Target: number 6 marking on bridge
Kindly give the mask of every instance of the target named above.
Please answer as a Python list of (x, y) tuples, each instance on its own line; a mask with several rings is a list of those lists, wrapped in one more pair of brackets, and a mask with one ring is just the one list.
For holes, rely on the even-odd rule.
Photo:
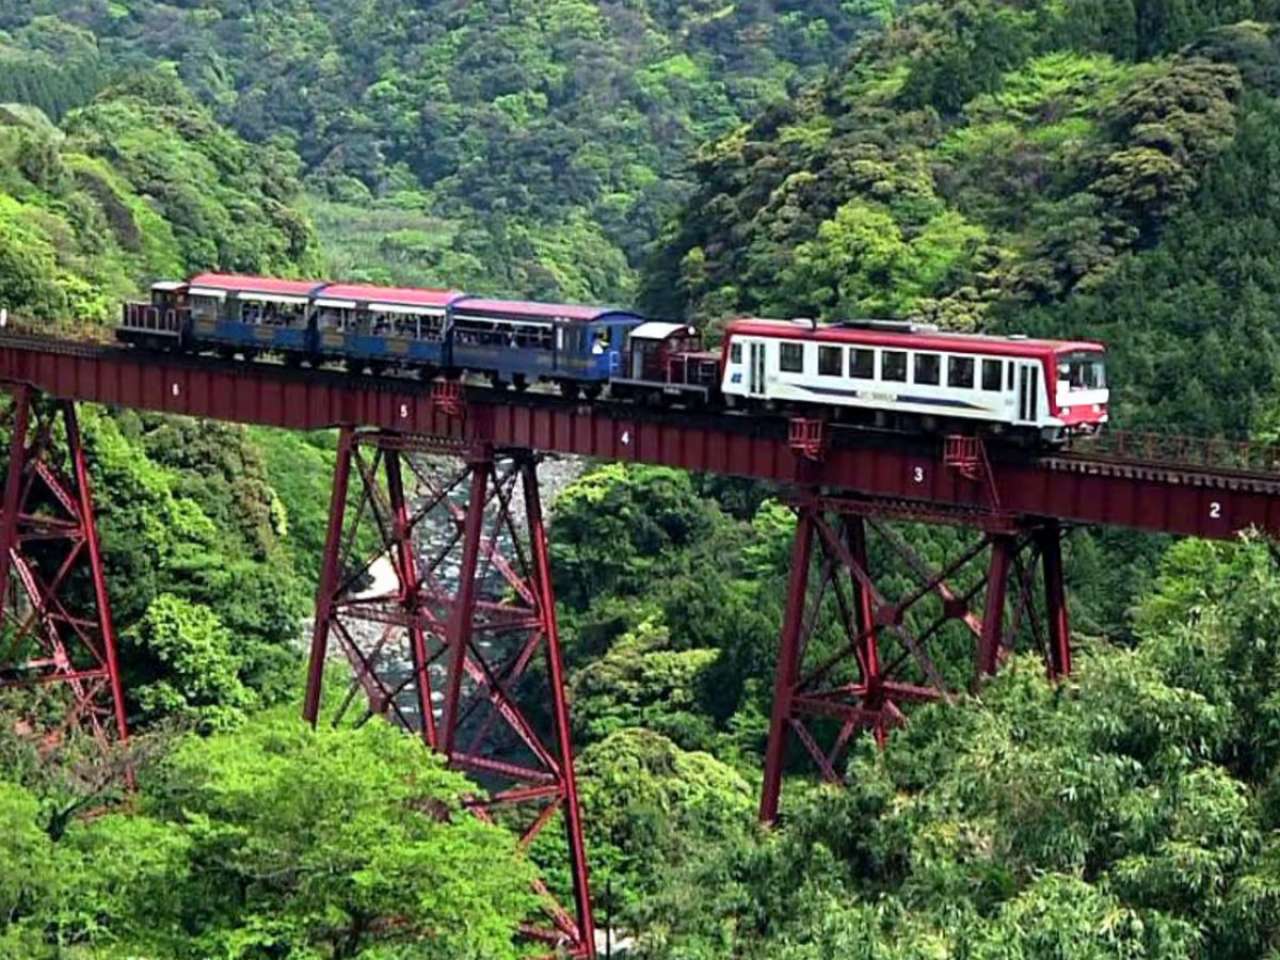
[(925, 471), (923, 467), (918, 466), (913, 468), (912, 477), (914, 483), (919, 485), (925, 483)]
[(1209, 514), (1211, 519), (1221, 519), (1222, 515), (1222, 503), (1215, 501), (1210, 503)]

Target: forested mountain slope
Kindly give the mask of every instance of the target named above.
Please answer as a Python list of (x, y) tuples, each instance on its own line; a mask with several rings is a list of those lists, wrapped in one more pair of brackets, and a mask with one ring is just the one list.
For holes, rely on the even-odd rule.
[(1276, 383), (1280, 259), (1270, 251), (1279, 221), (1275, 198), (1280, 46), (1273, 0), (1031, 0), (957, 0), (919, 4), (857, 45), (847, 64), (799, 99), (770, 108), (754, 123), (703, 149), (698, 162), (699, 188), (671, 228), (646, 280), (648, 306), (664, 313), (717, 317), (741, 310), (794, 315), (909, 317), (956, 326), (1093, 335), (1114, 344), (1119, 423), (1130, 426), (1161, 421), (1188, 430), (1251, 430), (1268, 417)]
[[(183, 88), (171, 72), (162, 70), (110, 88), (55, 123), (37, 107), (23, 104), (0, 105), (0, 308), (61, 335), (106, 336), (123, 300), (134, 295), (145, 277), (182, 275), (212, 265), (251, 273), (312, 273), (318, 269), (317, 247), (311, 225), (294, 207), (299, 194), (297, 157), (282, 149), (253, 147), (221, 126)], [(169, 720), (211, 731), (241, 722), (246, 712), (278, 698), (296, 677), (292, 648), (310, 587), (296, 570), (289, 512), (271, 484), (291, 482), (291, 471), (280, 469), (269, 479), (263, 448), (242, 427), (89, 410), (83, 417), (134, 720)], [(299, 448), (291, 457), (303, 470), (308, 462)]]
[(319, 269), (313, 228), (294, 208), (299, 192), (296, 156), (276, 147), (255, 148), (219, 126), (170, 75), (160, 72), (111, 88), (55, 125), (37, 106), (16, 103), (0, 107), (0, 306), (80, 331), (85, 325), (113, 323), (122, 300), (136, 292), (144, 278), (181, 275), (213, 265), (246, 272), (289, 273)]
[[(155, 0), (2, 0), (0, 9), (0, 99), (13, 90), (55, 112), (88, 96), (105, 77), (138, 64), (172, 62), (186, 85), (225, 122), (254, 143), (284, 142), (297, 149), (326, 227), (338, 273), (484, 287), (510, 293), (626, 299), (633, 289), (633, 265), (691, 183), (686, 162), (696, 144), (727, 133), (768, 103), (784, 99), (837, 58), (859, 30), (877, 24), (894, 0), (761, 0), (727, 5), (716, 0), (400, 2), (396, 0), (222, 0), (196, 5)], [(46, 69), (53, 59), (74, 68), (64, 74)]]

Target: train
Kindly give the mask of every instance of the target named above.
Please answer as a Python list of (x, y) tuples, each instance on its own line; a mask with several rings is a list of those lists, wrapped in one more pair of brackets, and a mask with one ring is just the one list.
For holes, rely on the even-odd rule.
[(947, 332), (930, 325), (896, 321), (856, 320), (822, 324), (810, 319), (739, 318), (726, 324), (719, 349), (707, 350), (696, 326), (647, 318), (632, 309), (487, 298), (448, 288), (403, 288), (205, 273), (186, 280), (153, 283), (149, 301), (124, 303), (117, 339), (134, 347), (250, 360), (266, 353), (294, 365), (335, 366), (359, 374), (409, 373), (425, 379), (482, 376), (494, 387), (525, 391), (535, 384), (551, 384), (567, 397), (748, 412), (772, 412), (896, 430), (988, 435), (1054, 445), (1099, 432), (1108, 421), (1109, 396), (1105, 348), (1101, 343)]

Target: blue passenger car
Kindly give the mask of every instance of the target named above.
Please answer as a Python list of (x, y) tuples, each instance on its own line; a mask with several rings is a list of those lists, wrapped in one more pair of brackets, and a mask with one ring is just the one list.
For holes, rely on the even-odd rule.
[(488, 374), (495, 382), (511, 383), (520, 389), (537, 380), (555, 381), (567, 395), (576, 395), (581, 389), (593, 394), (600, 392), (610, 377), (620, 369), (626, 333), (644, 320), (638, 314), (610, 308), (464, 297), (454, 302), (450, 309), (450, 366), (456, 370)]
[(312, 345), (309, 327), (311, 297), (324, 285), (313, 281), (297, 281), (218, 274), (202, 274), (191, 280), (187, 292), (191, 313), (191, 338), (196, 345), (215, 345), (231, 351), (262, 352), (267, 351), (301, 354), (310, 353)]
[(332, 284), (326, 287), (316, 295), (314, 320), (317, 353), (324, 359), (340, 359), (377, 366), (408, 366), (439, 369), (447, 365), (448, 306), (463, 295), (453, 290), (392, 288), (363, 285)]

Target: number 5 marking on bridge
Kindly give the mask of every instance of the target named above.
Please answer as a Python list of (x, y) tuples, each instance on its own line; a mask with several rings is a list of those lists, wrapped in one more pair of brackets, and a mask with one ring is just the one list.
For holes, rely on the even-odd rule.
[(913, 468), (912, 475), (912, 479), (915, 484), (919, 485), (925, 483), (925, 471), (923, 467), (918, 466)]
[(399, 408), (400, 418), (403, 419), (408, 419), (409, 415), (409, 408), (407, 404), (402, 403)]

